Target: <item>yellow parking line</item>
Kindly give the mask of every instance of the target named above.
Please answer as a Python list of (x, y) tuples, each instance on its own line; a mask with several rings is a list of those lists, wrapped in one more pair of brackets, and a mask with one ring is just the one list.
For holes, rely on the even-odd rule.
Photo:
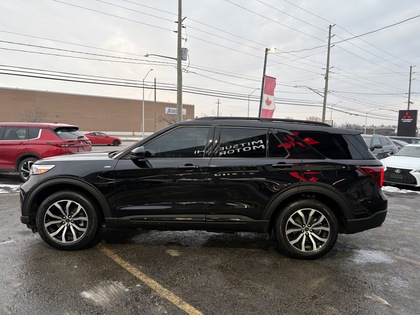
[(191, 315), (202, 315), (202, 313), (173, 293), (134, 267), (124, 260), (103, 244), (101, 243), (96, 246), (100, 251), (110, 258), (119, 265), (151, 288), (162, 297), (166, 299), (182, 310)]
[(413, 260), (409, 258), (404, 257), (392, 254), (391, 256), (398, 260), (399, 260), (411, 263), (416, 265), (420, 265), (420, 262), (415, 260)]

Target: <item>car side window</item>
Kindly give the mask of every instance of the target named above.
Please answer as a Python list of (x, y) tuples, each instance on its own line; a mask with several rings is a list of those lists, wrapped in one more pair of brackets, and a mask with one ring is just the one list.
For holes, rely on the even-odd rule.
[[(328, 158), (335, 159), (351, 159), (352, 157), (350, 150), (350, 145), (348, 141), (344, 138), (342, 134), (334, 134), (330, 133), (313, 131), (304, 130), (302, 131), (294, 131), (293, 133), (301, 139), (305, 143), (316, 150), (324, 156)], [(305, 158), (305, 157), (302, 153), (302, 157)], [(296, 146), (297, 149), (301, 147)]]
[(380, 140), (378, 137), (373, 137), (371, 143), (371, 145), (372, 147), (376, 145), (381, 145)]
[(231, 128), (221, 128), (218, 149), (215, 156), (218, 157), (267, 157), (267, 129)]
[(322, 155), (307, 143), (295, 135), (300, 133), (299, 132), (289, 133), (279, 130), (274, 130), (275, 134), (278, 139), (282, 143), (277, 146), (282, 146), (289, 152), (287, 158), (292, 159), (301, 159), (299, 158), (308, 159), (326, 159)]
[(209, 127), (181, 127), (169, 131), (166, 133), (152, 140), (144, 145), (146, 157), (149, 158), (180, 158), (203, 157), (204, 155), (209, 133)]
[(27, 138), (31, 139), (35, 139), (40, 137), (40, 128), (36, 127), (29, 127), (29, 137)]
[(24, 140), (28, 139), (28, 128), (26, 127), (5, 127), (2, 134), (2, 140)]
[(389, 139), (385, 137), (381, 137), (380, 140), (382, 146), (392, 145), (392, 144)]

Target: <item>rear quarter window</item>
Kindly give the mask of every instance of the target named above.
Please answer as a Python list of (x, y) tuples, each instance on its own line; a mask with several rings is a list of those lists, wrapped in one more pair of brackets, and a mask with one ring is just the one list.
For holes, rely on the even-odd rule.
[(363, 143), (363, 139), (358, 135), (348, 135), (337, 133), (331, 133), (312, 131), (304, 131), (294, 131), (294, 134), (311, 146), (326, 157), (332, 159), (341, 159), (345, 160), (356, 159), (364, 159), (365, 157), (361, 154), (360, 150), (367, 150), (366, 145), (365, 145), (360, 148), (356, 148), (355, 144), (358, 145), (358, 141), (352, 141), (351, 137), (358, 136)]
[(40, 134), (40, 128), (36, 127), (29, 127), (29, 139), (34, 139), (39, 138)]

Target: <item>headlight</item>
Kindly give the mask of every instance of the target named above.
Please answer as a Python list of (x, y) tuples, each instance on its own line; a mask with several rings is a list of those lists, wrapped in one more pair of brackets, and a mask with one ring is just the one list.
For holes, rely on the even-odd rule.
[(39, 175), (43, 174), (47, 172), (56, 166), (54, 165), (39, 165), (33, 164), (31, 168), (30, 175)]

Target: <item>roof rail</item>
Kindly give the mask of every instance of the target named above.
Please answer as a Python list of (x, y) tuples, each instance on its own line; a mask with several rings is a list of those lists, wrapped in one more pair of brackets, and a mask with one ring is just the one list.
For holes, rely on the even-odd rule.
[(207, 116), (205, 117), (195, 118), (198, 120), (213, 120), (211, 121), (218, 120), (242, 120), (251, 121), (272, 122), (279, 122), (298, 123), (303, 124), (314, 125), (325, 126), (330, 127), (332, 126), (326, 123), (316, 121), (300, 120), (289, 119), (271, 118), (246, 117), (219, 117)]

